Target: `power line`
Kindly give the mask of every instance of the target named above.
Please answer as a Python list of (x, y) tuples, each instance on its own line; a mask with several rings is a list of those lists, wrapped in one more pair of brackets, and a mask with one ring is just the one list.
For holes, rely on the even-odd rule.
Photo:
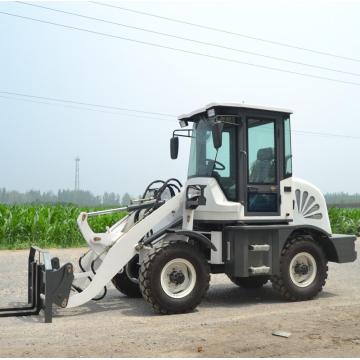
[(120, 114), (125, 117), (130, 117), (143, 119), (160, 120), (171, 120), (170, 119), (148, 116), (144, 115), (126, 114), (122, 114), (119, 112), (102, 110), (98, 109), (94, 109), (86, 107), (80, 106), (69, 105), (61, 103), (53, 103), (49, 102), (32, 100), (27, 98), (18, 98), (7, 96), (0, 95), (0, 98), (17, 101), (27, 102), (32, 103), (44, 105), (57, 106), (64, 108), (89, 111), (99, 113), (118, 115)]
[(152, 17), (183, 24), (217, 32), (226, 33), (224, 34), (232, 35), (270, 44), (304, 51), (317, 54), (356, 62), (360, 62), (360, 59), (339, 55), (334, 53), (317, 50), (294, 45), (287, 43), (276, 41), (244, 34), (231, 31), (223, 29), (200, 24), (195, 23), (175, 18), (168, 17), (146, 12), (127, 8), (115, 5), (108, 4), (95, 1), (88, 1), (91, 3), (98, 5), (116, 8), (121, 10), (138, 14)]
[[(36, 101), (26, 98), (13, 98), (6, 96), (0, 95), (0, 98), (30, 102), (45, 105), (51, 105), (60, 106), (68, 108), (93, 111), (102, 113), (113, 114), (117, 114), (119, 113), (106, 111), (68, 105), (60, 103), (52, 103), (41, 101)], [(335, 137), (353, 139), (359, 140), (360, 138), (359, 136), (344, 135), (340, 134), (328, 133), (317, 132), (298, 130), (292, 130), (292, 133), (299, 135), (311, 135), (316, 136)], [(156, 118), (143, 115), (139, 116), (132, 114), (128, 114), (124, 115), (127, 116), (157, 120), (176, 121), (177, 116), (173, 114), (168, 114), (169, 119)], [(31, 98), (54, 99), (51, 101), (66, 102), (70, 101), (64, 99), (43, 97), (24, 94), (19, 95), (18, 93), (0, 91), (0, 93), (5, 93), (12, 94), (15, 96), (26, 96)], [(153, 114), (152, 112), (148, 112), (143, 110), (138, 110), (132, 109), (135, 111), (147, 114)], [(71, 100), (71, 104), (82, 104), (84, 103)], [(102, 105), (100, 106), (109, 107), (106, 105)]]
[[(81, 105), (112, 109), (123, 111), (127, 111), (143, 113), (148, 114), (166, 116), (171, 117), (175, 117), (175, 115), (169, 114), (159, 113), (118, 107), (106, 105), (95, 104), (62, 99), (31, 95), (19, 93), (4, 91), (0, 91), (0, 93), (4, 94), (40, 99)], [(63, 27), (92, 33), (100, 35), (108, 36), (137, 42), (155, 46), (160, 47), (164, 47), (164, 46), (157, 44), (148, 43), (136, 40), (119, 37), (111, 34), (101, 33), (86, 29), (78, 28), (61, 24), (46, 21), (3, 12), (0, 12), (1, 13), (6, 15), (13, 16), (44, 23)], [(360, 139), (360, 137), (345, 135), (314, 132), (295, 130), (293, 132), (300, 134), (304, 134), (320, 136), (328, 136), (348, 138), (356, 139)], [(218, 58), (211, 55), (204, 54), (198, 53), (194, 53), (197, 55), (201, 55), (211, 57)], [(333, 81), (344, 82), (344, 81), (334, 79), (324, 78), (324, 79)], [(177, 50), (183, 52), (187, 52), (189, 51), (173, 48), (169, 48), (172, 50)], [(309, 74), (299, 74), (302, 75), (320, 78), (324, 77), (313, 76)], [(61, 105), (63, 104), (46, 103), (42, 104), (57, 105)], [(78, 109), (82, 109), (94, 111), (97, 111), (93, 109), (83, 108)], [(228, 59), (224, 58), (224, 59), (236, 62), (239, 62), (232, 59)], [(348, 82), (344, 83), (350, 83), (356, 85), (360, 85), (360, 84), (356, 83)], [(26, 99), (20, 99), (23, 100), (27, 100), (32, 102), (36, 102)], [(280, 69), (271, 69), (274, 70), (283, 71)], [(4, 95), (0, 97), (6, 98)], [(258, 65), (262, 68), (264, 66)], [(35, 103), (41, 103), (40, 101)], [(285, 70), (284, 70), (286, 72), (290, 72)]]
[(21, 97), (38, 99), (43, 100), (48, 100), (58, 102), (74, 104), (79, 105), (96, 107), (101, 108), (114, 110), (121, 111), (135, 112), (139, 113), (157, 115), (169, 117), (173, 117), (173, 115), (164, 113), (152, 112), (127, 108), (120, 107), (108, 105), (104, 105), (84, 102), (77, 101), (66, 99), (57, 98), (32, 95), (21, 93), (5, 91), (0, 90), (0, 94), (19, 96)]
[[(53, 103), (49, 102), (32, 100), (27, 98), (15, 98), (13, 97), (0, 95), (0, 98), (11, 100), (27, 102), (44, 105), (57, 106), (61, 106), (59, 107), (74, 109), (79, 110), (83, 110), (101, 113), (108, 114), (113, 114), (118, 115), (120, 114), (127, 117), (132, 117), (145, 119), (158, 120), (166, 120), (164, 121), (172, 120), (178, 116), (174, 115), (168, 115), (169, 119), (143, 115), (127, 114), (122, 114), (118, 112), (93, 109), (87, 107), (68, 105), (65, 103)], [(153, 114), (152, 112), (142, 111), (144, 110), (138, 110), (139, 112), (147, 114)], [(25, 95), (29, 97), (39, 98), (38, 96)], [(55, 101), (62, 101), (66, 102), (67, 100), (58, 99)], [(49, 98), (42, 97), (40, 98), (51, 99), (53, 98)], [(72, 103), (77, 103), (79, 102), (72, 101)], [(24, 94), (20, 96), (25, 96)], [(136, 109), (132, 111), (137, 111)], [(83, 103), (78, 103), (81, 104)]]
[(321, 66), (283, 58), (264, 54), (232, 47), (222, 45), (215, 43), (203, 41), (195, 39), (172, 34), (170, 34), (153, 30), (134, 26), (112, 21), (95, 17), (89, 16), (83, 14), (66, 11), (49, 7), (21, 1), (17, 1), (17, 3), (34, 7), (48, 10), (59, 13), (75, 16), (86, 19), (100, 22), (123, 27), (135, 30), (154, 34), (186, 41), (198, 44), (215, 47), (226, 50), (238, 52), (249, 55), (256, 56), (269, 59), (303, 66), (318, 69), (339, 73), (343, 74), (356, 76), (360, 76), (360, 74), (352, 72)]
[(293, 130), (293, 132), (295, 132), (300, 135), (304, 134), (305, 135), (309, 135), (331, 137), (338, 137), (351, 139), (355, 139), (360, 140), (360, 136), (345, 135), (339, 134), (329, 133), (317, 132), (307, 131), (297, 130)]
[(274, 71), (292, 74), (301, 76), (306, 77), (351, 85), (360, 86), (360, 83), (331, 78), (323, 76), (316, 75), (294, 71), (258, 64), (247, 62), (229, 58), (212, 55), (173, 47), (150, 42), (143, 41), (107, 33), (100, 32), (96, 31), (72, 26), (29, 17), (0, 11), (0, 15), (1, 14), (37, 22), (60, 27), (68, 29), (75, 30), (106, 37), (113, 38), (150, 46), (165, 49), (198, 56), (205, 57), (222, 61), (244, 65)]

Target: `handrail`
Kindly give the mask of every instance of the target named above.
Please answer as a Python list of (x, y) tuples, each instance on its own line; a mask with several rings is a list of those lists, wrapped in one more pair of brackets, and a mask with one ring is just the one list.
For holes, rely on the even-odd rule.
[(104, 210), (96, 211), (87, 213), (87, 216), (90, 217), (98, 216), (103, 215), (110, 214), (123, 211), (127, 211), (128, 209), (127, 205), (126, 207), (117, 208)]
[(103, 210), (86, 213), (88, 217), (91, 217), (105, 215), (123, 211), (129, 211), (129, 212), (137, 210), (147, 209), (152, 207), (156, 204), (162, 205), (166, 201), (160, 201), (153, 200), (137, 205), (131, 205), (124, 207), (112, 209)]

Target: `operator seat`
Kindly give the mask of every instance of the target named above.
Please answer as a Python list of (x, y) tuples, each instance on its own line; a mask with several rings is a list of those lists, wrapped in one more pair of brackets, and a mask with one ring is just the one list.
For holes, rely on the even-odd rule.
[(275, 179), (275, 175), (274, 152), (274, 148), (267, 148), (259, 149), (257, 155), (257, 160), (253, 163), (250, 174), (249, 179), (251, 183), (259, 184), (268, 183), (274, 183)]

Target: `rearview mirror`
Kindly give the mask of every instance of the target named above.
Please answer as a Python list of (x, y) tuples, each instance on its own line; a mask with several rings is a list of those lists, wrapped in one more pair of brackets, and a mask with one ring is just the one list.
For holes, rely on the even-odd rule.
[(222, 139), (223, 123), (219, 122), (217, 122), (213, 124), (212, 129), (213, 144), (215, 148), (215, 149), (219, 149), (222, 145)]
[(175, 136), (170, 139), (170, 151), (171, 159), (177, 159), (178, 155), (179, 145), (179, 138)]

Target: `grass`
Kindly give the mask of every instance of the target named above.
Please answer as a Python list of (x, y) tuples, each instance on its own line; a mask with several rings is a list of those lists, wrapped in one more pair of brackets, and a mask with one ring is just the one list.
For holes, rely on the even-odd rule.
[[(65, 248), (87, 246), (79, 231), (76, 222), (77, 217), (81, 211), (92, 211), (101, 209), (99, 208), (91, 208), (79, 207), (71, 205), (0, 205), (0, 249), (27, 249), (31, 245), (36, 245), (43, 248)], [(332, 229), (334, 233), (353, 234), (360, 236), (360, 209), (348, 209), (330, 208), (329, 213)], [(95, 217), (89, 220), (90, 225), (95, 232), (101, 232), (106, 230), (106, 226), (110, 226), (127, 214), (123, 212), (117, 214)]]
[[(65, 248), (87, 246), (77, 226), (76, 220), (80, 212), (99, 210), (99, 208), (91, 208), (79, 207), (71, 205), (0, 205), (0, 249), (27, 249), (31, 245), (36, 245), (43, 248)], [(115, 214), (90, 218), (89, 223), (92, 228), (95, 232), (100, 232), (106, 230), (106, 226), (110, 226), (127, 214), (123, 212)]]

